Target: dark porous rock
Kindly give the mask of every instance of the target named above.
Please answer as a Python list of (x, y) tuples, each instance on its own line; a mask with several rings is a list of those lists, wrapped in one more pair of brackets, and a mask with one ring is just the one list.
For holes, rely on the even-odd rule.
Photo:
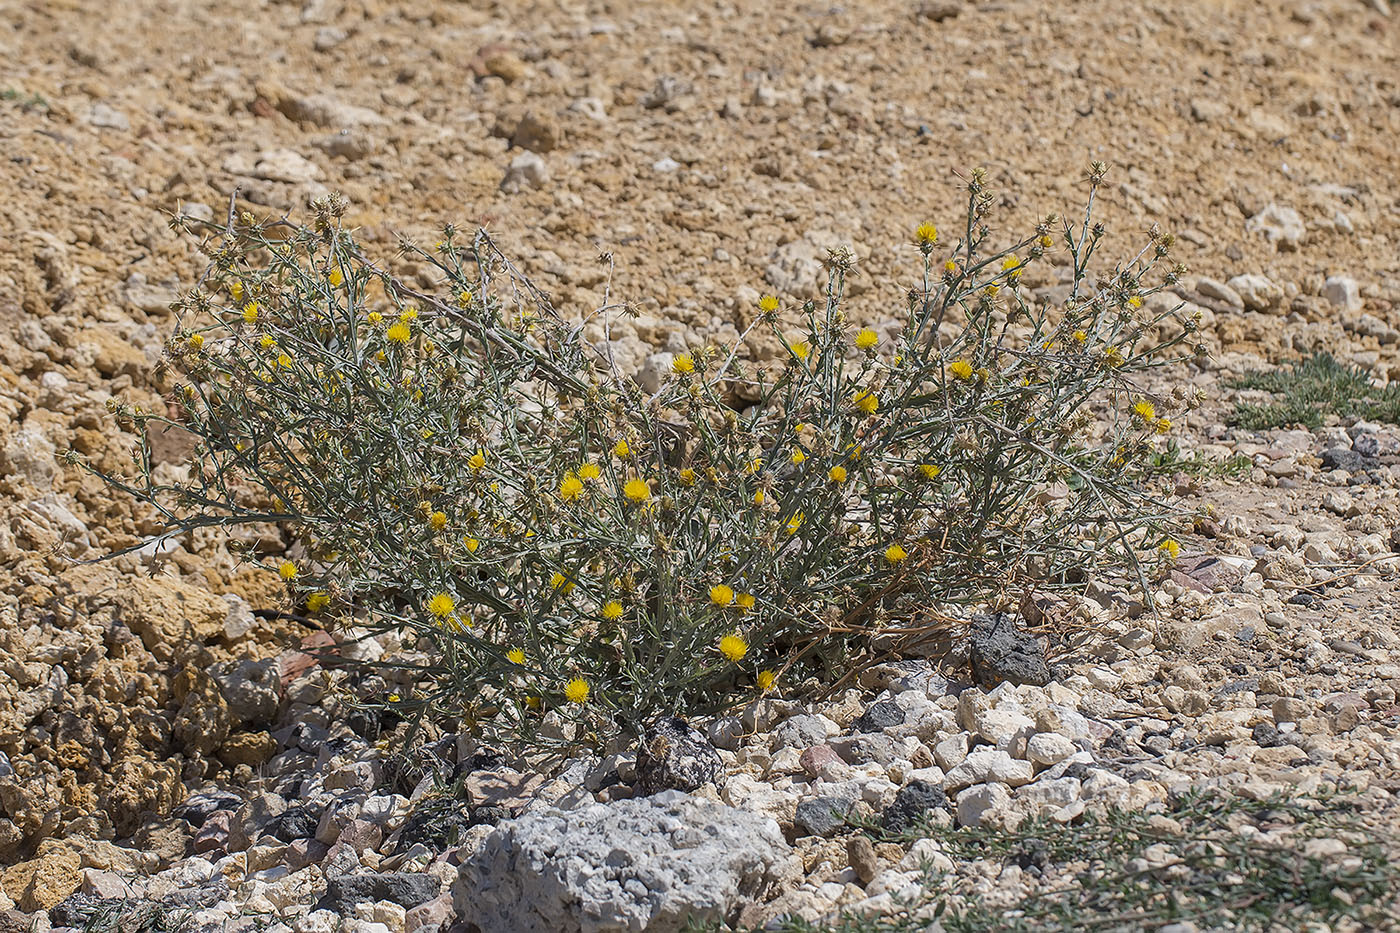
[(472, 808), (469, 826), (486, 825), (495, 825), (512, 817), (512, 813), (508, 808), (497, 805), (480, 805)]
[(305, 806), (292, 806), (276, 816), (263, 828), (263, 833), (273, 836), (280, 841), (290, 843), (296, 840), (314, 837), (320, 817)]
[(1332, 470), (1339, 469), (1353, 473), (1376, 469), (1379, 465), (1378, 458), (1371, 456), (1367, 456), (1357, 451), (1344, 448), (1333, 448), (1325, 450), (1320, 456), (1321, 464), (1324, 470)]
[(828, 744), (849, 764), (861, 764), (873, 762), (883, 765), (889, 765), (902, 756), (905, 752), (893, 739), (881, 733), (868, 733), (839, 737), (829, 740)]
[(798, 803), (794, 817), (794, 824), (799, 836), (832, 836), (846, 826), (846, 818), (854, 808), (855, 802), (854, 796), (844, 795), (832, 795), (807, 798)]
[(108, 899), (81, 893), (74, 893), (48, 910), (49, 923), (56, 927), (84, 928), (92, 917), (118, 903), (118, 899)]
[(1004, 682), (1042, 686), (1048, 684), (1052, 678), (1045, 647), (1040, 639), (1020, 629), (1011, 614), (999, 612), (982, 616), (973, 620), (970, 629), (970, 661), (973, 678), (979, 685), (990, 688)]
[(393, 872), (389, 873), (347, 874), (331, 879), (322, 905), (341, 914), (351, 914), (356, 905), (386, 900), (407, 908), (411, 908), (439, 896), (441, 883), (434, 875), (419, 873)]
[(192, 795), (171, 810), (172, 815), (186, 821), (193, 828), (200, 828), (210, 815), (221, 810), (236, 811), (243, 803), (243, 798), (227, 792), (215, 790), (202, 792)]
[(721, 784), (724, 773), (723, 764), (717, 752), (706, 736), (679, 717), (670, 717), (660, 721), (644, 732), (640, 739), (636, 761), (637, 786), (641, 794), (647, 796), (667, 790), (693, 791), (707, 783)]
[(1273, 723), (1261, 722), (1254, 726), (1252, 733), (1252, 739), (1258, 746), (1267, 748), (1272, 747), (1278, 747), (1288, 743)]
[[(420, 843), (435, 851), (441, 851), (457, 843), (474, 823), (472, 809), (468, 804), (453, 797), (428, 797), (422, 799), (409, 815), (400, 831), (395, 852), (403, 852)], [(508, 814), (504, 807), (480, 806), (476, 810), (500, 810), (502, 814)]]
[(902, 725), (905, 720), (905, 711), (892, 700), (885, 700), (873, 704), (860, 716), (852, 724), (852, 731), (862, 733), (869, 733), (878, 732), (887, 727)]
[(162, 897), (159, 902), (161, 908), (169, 910), (198, 910), (210, 907), (229, 897), (230, 891), (227, 879), (222, 875), (217, 875), (210, 880), (201, 884), (190, 886), (170, 893)]
[(949, 808), (948, 799), (942, 788), (928, 782), (918, 779), (911, 781), (899, 790), (891, 803), (884, 809), (881, 820), (882, 828), (888, 833), (899, 833), (918, 823), (925, 813), (931, 810)]
[(1364, 433), (1355, 437), (1351, 446), (1353, 452), (1366, 458), (1378, 458), (1381, 454), (1381, 439), (1374, 434)]

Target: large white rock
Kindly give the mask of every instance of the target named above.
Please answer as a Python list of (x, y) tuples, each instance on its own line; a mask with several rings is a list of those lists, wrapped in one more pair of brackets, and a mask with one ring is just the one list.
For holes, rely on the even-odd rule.
[(1247, 220), (1245, 225), (1246, 233), (1261, 233), (1280, 250), (1296, 250), (1304, 239), (1306, 232), (1304, 221), (1297, 210), (1271, 202), (1262, 210)]
[(1236, 276), (1228, 281), (1228, 287), (1234, 290), (1241, 298), (1245, 308), (1258, 311), (1267, 311), (1279, 305), (1284, 296), (1284, 290), (1264, 276), (1255, 274), (1245, 274)]
[(689, 917), (698, 920), (734, 919), (735, 914), (788, 875), (790, 850), (775, 821), (672, 790), (651, 797), (591, 805), (570, 812), (544, 811), (500, 824), (462, 867), (451, 891), (457, 914), (482, 929), (500, 933), (607, 933), (644, 930), (659, 933), (684, 930)]
[(1352, 312), (1360, 310), (1363, 304), (1358, 285), (1355, 279), (1339, 276), (1333, 276), (1326, 279), (1322, 291), (1322, 295), (1329, 303), (1346, 311)]
[(968, 788), (958, 795), (956, 803), (958, 822), (960, 826), (969, 827), (979, 826), (990, 811), (1005, 808), (1011, 799), (1011, 792), (1001, 783), (990, 783)]
[(973, 750), (964, 761), (948, 771), (944, 783), (945, 792), (951, 793), (973, 784), (986, 783), (999, 783), (1014, 787), (1027, 783), (1033, 778), (1033, 769), (1030, 762), (1013, 758), (1007, 751), (983, 747)]

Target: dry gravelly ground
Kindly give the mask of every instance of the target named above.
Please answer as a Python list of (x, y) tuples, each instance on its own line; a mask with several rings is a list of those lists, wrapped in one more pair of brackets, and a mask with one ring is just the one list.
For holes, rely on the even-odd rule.
[[(1225, 375), (1318, 347), (1365, 366), (1380, 382), (1400, 377), (1400, 176), (1400, 23), (1381, 0), (1033, 3), (1027, 0), (821, 3), (139, 2), (0, 1), (0, 151), (4, 161), (0, 267), (0, 844), (4, 897), (28, 913), (51, 907), (80, 885), (106, 892), (100, 870), (151, 871), (184, 853), (186, 827), (168, 813), (190, 789), (216, 778), (242, 788), (281, 746), (254, 718), (200, 706), (212, 663), (281, 655), (291, 634), (243, 613), (276, 605), (276, 585), (239, 567), (216, 539), (189, 540), (155, 581), (141, 577), (136, 560), (73, 568), (65, 560), (125, 543), (143, 531), (126, 503), (52, 461), (68, 446), (115, 465), (129, 445), (102, 407), (114, 393), (153, 402), (149, 373), (172, 321), (165, 305), (201, 268), (193, 246), (165, 228), (169, 210), (221, 215), (235, 184), (259, 213), (296, 211), (325, 189), (345, 192), (363, 237), (389, 254), (396, 234), (428, 236), (440, 223), (487, 224), (568, 312), (600, 301), (599, 252), (617, 256), (616, 292), (644, 307), (628, 334), (634, 366), (654, 349), (733, 339), (760, 290), (808, 294), (826, 247), (849, 242), (862, 260), (854, 317), (885, 321), (913, 272), (909, 230), (928, 219), (951, 231), (960, 216), (959, 172), (988, 165), (1010, 234), (1048, 212), (1077, 210), (1090, 157), (1114, 165), (1098, 214), (1125, 255), (1153, 223), (1180, 235), (1179, 256), (1200, 277), (1264, 276), (1274, 285), (1248, 310), (1188, 278), (1182, 292), (1210, 312), (1211, 364), (1185, 375), (1215, 398), (1186, 425), (1188, 445), (1251, 455), (1259, 466), (1244, 481), (1211, 480), (1195, 497), (1219, 508), (1214, 536), (1186, 540), (1186, 555), (1234, 554), (1249, 574), (1206, 584), (1210, 597), (1180, 599), (1145, 646), (1131, 619), (1111, 622), (1123, 638), (1081, 665), (1082, 693), (1107, 692), (1116, 720), (1141, 714), (1153, 723), (1138, 735), (1169, 774), (1135, 774), (1133, 786), (1181, 776), (1285, 784), (1353, 777), (1392, 818), (1399, 778), (1397, 588), (1384, 560), (1330, 586), (1308, 607), (1289, 601), (1298, 588), (1389, 552), (1399, 520), (1394, 465), (1351, 475), (1319, 468), (1318, 453), (1353, 441), (1345, 426), (1258, 435), (1223, 428)], [(813, 912), (860, 899), (848, 867), (800, 845), (809, 878), (793, 909)], [(1261, 722), (1296, 725), (1297, 743), (1263, 749), (1244, 737)], [(1256, 227), (1284, 207), (1302, 223), (1275, 240)], [(1339, 306), (1323, 285), (1330, 275), (1355, 279), (1359, 293)], [(1056, 284), (1050, 267), (1025, 277), (1033, 288)], [(1394, 426), (1377, 428), (1383, 450), (1398, 441)]]

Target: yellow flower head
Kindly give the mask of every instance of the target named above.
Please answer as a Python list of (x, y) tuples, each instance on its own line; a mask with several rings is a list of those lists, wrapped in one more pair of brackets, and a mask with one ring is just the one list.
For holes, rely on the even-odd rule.
[(763, 693), (768, 693), (773, 689), (776, 679), (776, 674), (771, 670), (766, 670), (759, 671), (756, 677), (756, 686), (759, 691)]
[(578, 477), (583, 480), (589, 481), (598, 479), (600, 475), (600, 468), (596, 463), (588, 462), (584, 462), (579, 468), (577, 472)]
[(277, 365), (282, 368), (290, 368), (292, 365), (292, 360), (290, 356), (284, 352), (278, 354)]
[(252, 301), (245, 305), (242, 310), (243, 321), (247, 324), (252, 325), (257, 322), (259, 314), (259, 307), (257, 301)]
[(919, 471), (924, 478), (930, 480), (936, 479), (941, 473), (941, 467), (935, 464), (924, 463), (919, 465)]
[(617, 442), (613, 449), (614, 455), (620, 458), (626, 458), (630, 453), (630, 447), (627, 441), (624, 439)]
[(469, 553), (474, 553), (478, 550), (480, 543), (478, 539), (471, 537), (467, 537), (463, 539), (463, 543)]
[(581, 705), (586, 702), (590, 694), (590, 687), (587, 681), (581, 678), (573, 678), (565, 685), (564, 694), (567, 701), (574, 704)]
[(738, 593), (735, 599), (735, 603), (739, 608), (745, 612), (752, 610), (756, 603), (756, 598), (750, 593)]
[(810, 352), (810, 345), (805, 341), (800, 341), (791, 345), (791, 353), (799, 360), (805, 361), (808, 357)]
[(463, 307), (470, 305), (473, 296), (470, 290), (463, 289), (457, 296), (458, 304)]
[(574, 588), (575, 584), (572, 582), (561, 572), (556, 571), (551, 575), (550, 586), (552, 589), (557, 590), (564, 594), (571, 592)]
[(878, 343), (879, 337), (873, 330), (867, 329), (862, 329), (856, 336), (854, 342), (857, 348), (864, 351), (869, 351), (874, 349)]
[(681, 484), (687, 486), (693, 486), (696, 481), (696, 473), (694, 469), (690, 468), (684, 468), (678, 472), (678, 479)]
[(484, 450), (480, 449), (468, 458), (468, 466), (473, 470), (479, 470), (483, 468), (486, 462), (486, 457)]
[(673, 371), (678, 374), (689, 374), (693, 372), (695, 368), (693, 358), (688, 354), (681, 354), (673, 358), (672, 367)]
[(765, 491), (760, 488), (754, 494), (753, 499), (754, 505), (761, 505), (765, 502), (766, 496)]
[(1172, 428), (1172, 423), (1170, 419), (1164, 417), (1157, 420), (1155, 427), (1157, 434), (1166, 434), (1170, 432)]
[(308, 596), (306, 602), (306, 608), (313, 613), (318, 613), (323, 610), (329, 605), (330, 599), (329, 595), (323, 591), (317, 591)]
[(343, 274), (339, 268), (331, 270), (327, 278), (330, 285), (334, 288), (340, 287), (344, 279)]
[(1084, 344), (1088, 339), (1086, 331), (1080, 330), (1076, 330), (1072, 335), (1073, 340), (1077, 343)]
[(436, 619), (444, 619), (452, 614), (455, 608), (455, 600), (447, 592), (439, 592), (428, 600), (427, 609)]
[(1009, 273), (1013, 279), (1020, 274), (1022, 263), (1020, 259), (1013, 255), (1007, 257), (1002, 264), (1002, 268), (1003, 272)]
[(931, 223), (924, 222), (917, 226), (914, 233), (915, 242), (922, 248), (926, 249), (930, 248), (936, 244), (938, 238), (938, 234), (935, 226)]
[(790, 456), (791, 462), (795, 465), (800, 465), (806, 460), (806, 453), (800, 448), (794, 448)]
[(877, 397), (871, 392), (867, 390), (861, 390), (853, 396), (852, 401), (855, 406), (867, 415), (872, 415), (877, 411), (879, 403)]
[(1169, 559), (1175, 561), (1179, 555), (1180, 549), (1179, 543), (1173, 539), (1168, 538), (1159, 545), (1158, 550), (1162, 554)]
[(228, 288), (230, 294), (236, 302), (242, 299), (244, 292), (244, 288), (241, 282), (234, 281), (234, 282), (229, 283)]
[(905, 559), (908, 555), (904, 548), (897, 543), (891, 545), (885, 550), (884, 555), (887, 561), (892, 564), (897, 564)]
[(269, 334), (264, 334), (259, 339), (259, 347), (265, 350), (272, 348), (275, 344), (275, 339)]
[(779, 306), (779, 301), (777, 297), (768, 293), (760, 298), (758, 304), (760, 311), (766, 314), (770, 314), (776, 311)]
[(431, 528), (436, 531), (440, 531), (446, 527), (448, 519), (444, 511), (434, 511), (428, 517), (428, 523)]
[(946, 274), (953, 275), (958, 272), (958, 265), (956, 261), (952, 259), (946, 260), (943, 267)]
[(1132, 411), (1135, 416), (1145, 423), (1154, 421), (1156, 417), (1156, 409), (1152, 402), (1146, 399), (1139, 399), (1133, 406)]
[(411, 338), (411, 329), (408, 324), (401, 320), (390, 326), (385, 333), (386, 338), (391, 342), (399, 344), (406, 344)]
[(377, 326), (382, 322), (383, 318), (382, 314), (377, 311), (372, 311), (367, 314), (366, 319), (367, 323), (372, 326)]
[(624, 486), (623, 491), (625, 497), (629, 500), (635, 502), (645, 502), (650, 498), (651, 494), (649, 486), (645, 481), (639, 478), (634, 478), (629, 480)]
[(506, 655), (507, 660), (518, 665), (523, 665), (525, 661), (525, 653), (519, 647), (508, 651)]
[(723, 584), (718, 584), (711, 587), (709, 591), (709, 598), (714, 605), (721, 607), (728, 607), (733, 601), (735, 597), (735, 592), (730, 586)]
[(1131, 296), (1127, 301), (1127, 305), (1134, 310), (1136, 310), (1142, 307), (1143, 301), (1141, 297), (1137, 296)]
[(573, 501), (578, 499), (582, 494), (584, 487), (583, 482), (576, 476), (572, 473), (566, 474), (559, 487), (559, 498), (564, 501)]
[(202, 334), (193, 334), (188, 339), (188, 346), (194, 350), (199, 350), (203, 346), (205, 339)]
[(280, 578), (284, 581), (291, 582), (297, 577), (299, 572), (297, 566), (291, 560), (284, 560), (279, 564), (278, 571)]
[(795, 534), (802, 526), (805, 522), (805, 516), (803, 512), (799, 511), (793, 514), (786, 523), (786, 530), (789, 535)]
[(828, 476), (831, 481), (837, 483), (844, 483), (847, 478), (847, 471), (842, 465), (836, 465), (831, 467), (828, 472)]
[(970, 363), (964, 359), (959, 359), (950, 365), (949, 370), (955, 377), (961, 380), (966, 381), (971, 379), (974, 371)]
[(747, 642), (738, 635), (730, 634), (722, 637), (718, 644), (719, 651), (730, 661), (737, 663), (746, 655), (748, 648)]

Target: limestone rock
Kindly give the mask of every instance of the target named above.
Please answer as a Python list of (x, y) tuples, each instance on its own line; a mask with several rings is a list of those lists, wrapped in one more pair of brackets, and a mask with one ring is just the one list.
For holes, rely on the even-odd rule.
[(1265, 276), (1254, 274), (1237, 275), (1228, 281), (1228, 286), (1239, 295), (1246, 309), (1257, 311), (1269, 311), (1279, 306), (1284, 296), (1284, 290)]
[(789, 849), (774, 821), (670, 790), (651, 797), (591, 805), (571, 812), (542, 811), (499, 826), (464, 864), (452, 892), (458, 916), (468, 917), (482, 929), (510, 933), (601, 933), (605, 931), (646, 929), (650, 933), (676, 933), (691, 920), (731, 919), (786, 875)]
[(1246, 221), (1245, 228), (1247, 233), (1260, 233), (1280, 250), (1295, 250), (1301, 245), (1306, 233), (1306, 228), (1301, 216), (1297, 210), (1270, 202), (1266, 207)]

